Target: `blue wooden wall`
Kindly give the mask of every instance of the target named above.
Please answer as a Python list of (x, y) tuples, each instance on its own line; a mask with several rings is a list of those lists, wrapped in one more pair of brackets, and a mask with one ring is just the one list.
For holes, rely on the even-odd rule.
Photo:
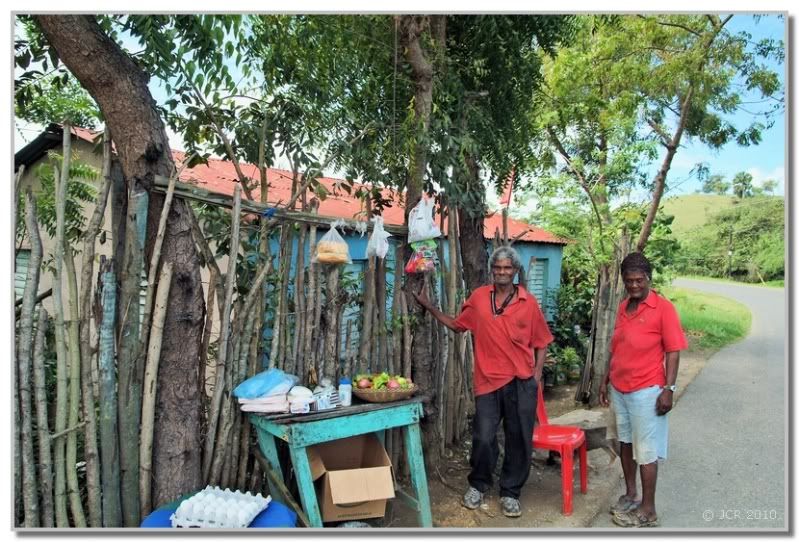
[[(562, 245), (547, 243), (535, 243), (518, 241), (513, 246), (519, 253), (527, 279), (526, 288), (535, 295), (541, 305), (547, 320), (551, 320), (555, 317), (554, 302), (554, 295), (559, 286), (562, 260)], [(349, 274), (351, 280), (362, 281), (362, 276), (367, 264), (366, 252), (368, 240), (368, 233), (362, 237), (357, 233), (345, 231), (341, 233), (348, 245), (352, 262), (342, 267), (342, 275)], [(395, 268), (395, 249), (399, 240), (394, 237), (389, 237), (390, 248), (386, 260), (387, 274), (386, 278), (387, 290), (387, 315), (391, 310)], [(342, 337), (345, 332), (348, 320), (355, 320), (351, 330), (357, 335), (360, 307), (349, 307), (343, 314), (341, 325)], [(278, 253), (279, 236), (275, 235), (270, 239), (271, 251), (274, 256)], [(298, 240), (295, 236), (293, 249), (291, 276), (294, 276)], [(308, 239), (304, 247), (306, 266), (310, 263), (311, 254)], [(443, 237), (437, 240), (443, 244), (445, 262), (448, 260), (448, 245)], [(435, 283), (437, 288), (441, 286), (440, 270), (436, 275)], [(264, 329), (264, 338), (271, 337), (271, 329)], [(326, 231), (320, 229), (316, 232), (318, 241)], [(488, 252), (492, 251), (492, 242), (487, 242)], [(403, 267), (406, 262), (399, 262)], [(290, 285), (290, 293), (294, 289)]]

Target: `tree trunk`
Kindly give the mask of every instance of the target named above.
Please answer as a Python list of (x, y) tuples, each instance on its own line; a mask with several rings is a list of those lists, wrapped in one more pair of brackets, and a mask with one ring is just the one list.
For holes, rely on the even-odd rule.
[[(162, 348), (167, 356), (162, 356), (159, 388), (166, 391), (158, 401), (172, 409), (159, 421), (168, 426), (156, 428), (154, 474), (157, 483), (153, 493), (156, 506), (171, 495), (177, 496), (200, 486), (200, 434), (202, 409), (197, 372), (204, 305), (197, 257), (186, 215), (190, 208), (184, 203), (178, 201), (169, 217), (163, 250), (165, 260), (173, 263), (174, 285), (170, 291), (169, 307), (174, 319), (166, 318)], [(114, 138), (123, 173), (134, 193), (138, 189), (150, 190), (155, 175), (168, 176), (174, 167), (164, 127), (149, 91), (147, 74), (106, 35), (93, 17), (82, 15), (49, 15), (35, 17), (45, 36), (58, 53), (60, 58), (96, 101)], [(163, 197), (153, 196), (149, 239), (153, 239)], [(125, 525), (138, 526), (138, 503), (126, 503)], [(169, 441), (160, 447), (159, 440), (164, 435)], [(138, 495), (138, 484), (132, 484), (133, 492)], [(138, 450), (130, 441), (125, 446)], [(162, 494), (160, 485), (167, 488)]]
[(327, 272), (325, 303), (325, 316), (326, 326), (324, 338), (324, 344), (323, 357), (320, 363), (320, 371), (319, 378), (328, 377), (336, 382), (338, 364), (337, 353), (337, 347), (339, 331), (337, 318), (338, 312), (339, 275), (340, 270), (338, 265), (326, 265), (322, 268)]
[[(111, 192), (112, 238), (112, 258), (113, 272), (117, 285), (117, 289), (121, 292), (121, 282), (124, 270), (123, 265), (125, 261), (125, 247), (127, 224), (127, 211), (128, 201), (127, 184), (118, 159), (112, 156), (111, 169), (112, 186)], [(122, 317), (121, 303), (115, 302), (117, 312), (114, 322), (121, 323)], [(106, 133), (111, 133), (106, 126)]]
[[(601, 265), (599, 270), (597, 290), (594, 299), (596, 310), (586, 362), (583, 370), (589, 377), (583, 378), (575, 398), (583, 402), (587, 399), (591, 406), (598, 406), (599, 386), (608, 370), (610, 341), (612, 337), (617, 309), (620, 302), (624, 295), (624, 289), (621, 280), (620, 263), (629, 251), (629, 237), (623, 235), (614, 251), (614, 257), (610, 263)], [(584, 384), (590, 379), (590, 389)]]
[(49, 425), (47, 407), (46, 380), (44, 363), (47, 329), (49, 325), (49, 317), (45, 309), (41, 307), (38, 314), (38, 326), (33, 359), (33, 383), (37, 430), (39, 469), (39, 493), (41, 497), (41, 527), (50, 528), (54, 527), (54, 510), (52, 472), (52, 460), (49, 431)]
[(466, 208), (460, 205), (457, 210), (458, 218), (460, 251), (462, 256), (463, 272), (467, 297), (478, 287), (488, 284), (488, 254), (484, 235), (485, 205), (482, 201), (484, 197), (484, 190), (479, 178), (479, 169), (473, 157), (469, 154), (466, 158), (468, 168), (465, 174), (465, 190), (481, 196), (481, 204), (476, 207)]
[[(424, 178), (427, 170), (429, 146), (428, 137), (432, 104), (434, 66), (430, 58), (437, 56), (425, 50), (423, 44), (427, 38), (432, 37), (436, 48), (440, 50), (444, 48), (445, 25), (446, 17), (442, 15), (426, 16), (402, 15), (399, 22), (401, 41), (410, 68), (414, 91), (414, 120), (415, 143), (411, 152), (409, 173), (406, 196), (405, 221), (407, 226), (409, 212), (421, 199)], [(438, 463), (438, 443), (441, 437), (438, 431), (438, 414), (436, 407), (436, 392), (435, 387), (438, 364), (432, 356), (429, 329), (430, 322), (425, 317), (423, 309), (410, 294), (421, 290), (425, 282), (424, 274), (413, 274), (408, 276), (404, 291), (409, 315), (413, 323), (412, 359), (417, 361), (413, 370), (413, 381), (429, 393), (424, 405), (425, 415), (422, 422), (423, 446), (426, 451), (428, 468), (434, 468)], [(403, 261), (407, 261), (411, 250), (406, 246)]]

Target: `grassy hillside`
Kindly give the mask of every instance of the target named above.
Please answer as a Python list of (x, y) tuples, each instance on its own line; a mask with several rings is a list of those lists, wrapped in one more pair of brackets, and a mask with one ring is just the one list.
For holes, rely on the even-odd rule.
[(674, 214), (675, 218), (672, 228), (681, 247), (674, 258), (676, 272), (684, 274), (696, 274), (704, 276), (730, 277), (740, 281), (759, 282), (784, 279), (785, 255), (785, 199), (778, 196), (758, 196), (736, 201), (722, 196), (692, 195), (671, 200), (665, 212)]
[(678, 236), (700, 227), (708, 221), (711, 216), (721, 210), (732, 206), (735, 198), (731, 196), (725, 196), (702, 194), (692, 194), (681, 196), (677, 196), (666, 199), (663, 205), (664, 213), (675, 216), (672, 226), (672, 231)]

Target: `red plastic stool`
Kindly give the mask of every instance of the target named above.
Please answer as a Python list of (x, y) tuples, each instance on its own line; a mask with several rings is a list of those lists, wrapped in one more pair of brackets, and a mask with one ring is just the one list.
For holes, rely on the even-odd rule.
[(549, 424), (544, 404), (542, 386), (541, 383), (538, 387), (538, 397), (536, 410), (538, 423), (534, 428), (533, 439), (533, 448), (545, 449), (559, 453), (561, 457), (561, 471), (563, 510), (563, 515), (571, 515), (573, 511), (573, 460), (575, 450), (579, 448), (580, 484), (582, 494), (587, 493), (587, 444), (583, 430), (577, 426), (555, 425)]

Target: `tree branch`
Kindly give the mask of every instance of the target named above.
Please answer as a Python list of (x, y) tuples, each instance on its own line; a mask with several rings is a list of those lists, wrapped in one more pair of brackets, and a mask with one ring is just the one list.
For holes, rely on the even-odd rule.
[(702, 34), (701, 33), (691, 28), (681, 24), (663, 21), (660, 20), (656, 22), (662, 26), (672, 27), (681, 29), (694, 35), (701, 38)]
[(228, 156), (233, 164), (242, 187), (248, 199), (255, 201), (247, 183), (249, 179), (245, 176), (235, 155), (231, 144), (215, 114), (203, 97), (200, 91), (196, 86), (185, 69), (182, 61), (178, 58), (178, 67), (182, 72), (198, 100), (202, 104), (209, 116), (215, 130), (221, 139), (225, 147)]
[(669, 136), (662, 127), (655, 123), (653, 119), (647, 117), (646, 121), (653, 130), (660, 138), (663, 145), (668, 148), (671, 142), (671, 138)]
[(598, 221), (598, 226), (600, 230), (600, 245), (604, 251), (604, 246), (602, 241), (603, 237), (603, 221), (590, 187), (584, 176), (573, 166), (571, 158), (552, 127), (548, 125), (547, 132), (552, 142), (566, 162), (570, 170), (577, 179), (588, 197)]

